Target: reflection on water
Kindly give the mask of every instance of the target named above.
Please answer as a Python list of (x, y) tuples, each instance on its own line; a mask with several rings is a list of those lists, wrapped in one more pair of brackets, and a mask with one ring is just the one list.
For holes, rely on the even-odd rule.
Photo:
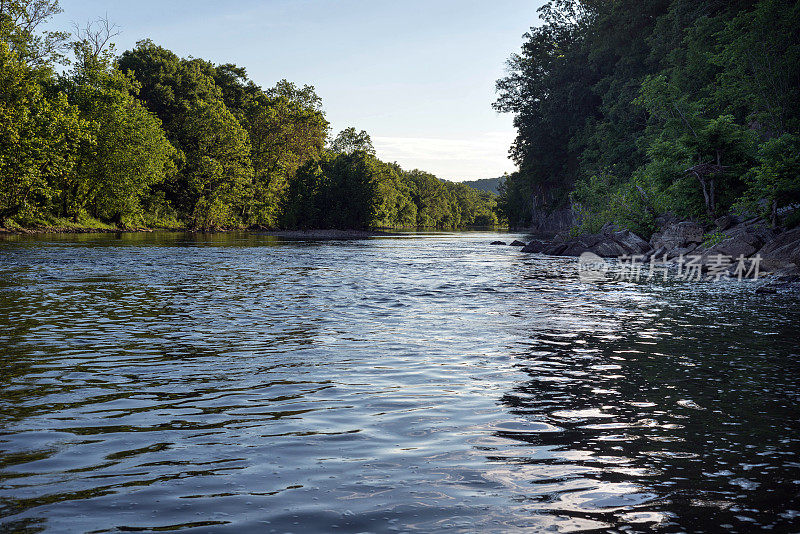
[(800, 530), (800, 350), (796, 302), (754, 295), (747, 283), (640, 285), (616, 282), (598, 286), (580, 285), (574, 260), (523, 256), (517, 249), (486, 246), (495, 236), (483, 233), (319, 243), (284, 241), (266, 236), (139, 235), (14, 238), (0, 244), (0, 520), (7, 531), (100, 532), (175, 530), (198, 532), (580, 531), (617, 528), (629, 531)]

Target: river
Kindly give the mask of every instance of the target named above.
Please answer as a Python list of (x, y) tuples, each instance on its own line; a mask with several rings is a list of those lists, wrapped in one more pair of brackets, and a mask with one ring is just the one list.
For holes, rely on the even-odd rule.
[(739, 531), (800, 531), (800, 309), (790, 297), (754, 295), (752, 282), (580, 282), (575, 259), (522, 254), (517, 248), (488, 245), (494, 239), (512, 240), (519, 234), (463, 233), (416, 234), (356, 241), (307, 242), (244, 234), (153, 234), (6, 237), (0, 250), (0, 532), (412, 532)]

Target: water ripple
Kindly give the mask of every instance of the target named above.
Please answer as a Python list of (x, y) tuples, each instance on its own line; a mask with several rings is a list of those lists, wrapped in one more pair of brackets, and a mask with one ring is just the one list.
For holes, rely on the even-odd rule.
[(755, 296), (746, 284), (580, 284), (573, 259), (539, 257), (487, 245), (493, 234), (414, 236), (356, 242), (301, 243), (249, 235), (200, 236), (160, 235), (16, 238), (0, 244), (0, 519), (4, 531), (98, 532), (151, 531), (231, 532), (584, 531), (616, 529), (635, 531), (800, 530), (800, 382), (796, 303)]

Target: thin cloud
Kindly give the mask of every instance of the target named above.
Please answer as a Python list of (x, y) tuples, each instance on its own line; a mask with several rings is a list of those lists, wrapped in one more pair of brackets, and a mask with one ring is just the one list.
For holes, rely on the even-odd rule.
[(508, 156), (508, 151), (514, 138), (514, 132), (490, 132), (477, 137), (457, 139), (446, 138), (388, 137), (374, 137), (373, 142), (380, 158), (389, 161), (396, 161), (406, 169), (418, 168), (432, 173), (442, 178), (453, 180), (466, 180), (499, 176), (506, 172), (513, 172), (515, 166)]

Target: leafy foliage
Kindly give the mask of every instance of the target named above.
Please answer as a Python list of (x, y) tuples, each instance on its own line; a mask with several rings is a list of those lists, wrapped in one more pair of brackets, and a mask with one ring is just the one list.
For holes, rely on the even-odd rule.
[(139, 86), (131, 77), (113, 68), (111, 53), (93, 51), (87, 42), (77, 42), (75, 46), (76, 65), (65, 84), (70, 94), (70, 99), (87, 122), (93, 142), (82, 144), (74, 174), (65, 175), (61, 190), (63, 215), (77, 220), (87, 208), (93, 218), (113, 221), (124, 226), (134, 226), (143, 222), (142, 198), (151, 193), (151, 188), (173, 172), (173, 158), (175, 151), (161, 128), (161, 121), (150, 113), (135, 96)]
[(283, 80), (265, 90), (249, 79), (245, 68), (232, 64), (217, 65), (198, 58), (184, 59), (147, 39), (117, 57), (110, 42), (113, 26), (105, 19), (79, 30), (71, 44), (75, 59), (70, 70), (56, 77), (53, 68), (63, 49), (66, 34), (42, 32), (40, 26), (60, 10), (57, 0), (15, 0), (0, 3), (0, 224), (61, 218), (76, 224), (89, 219), (118, 227), (160, 224), (208, 229), (250, 226), (328, 227), (345, 228), (486, 225), (497, 224), (494, 197), (462, 185), (445, 182), (420, 171), (406, 172), (398, 166), (378, 160), (368, 133), (349, 128), (339, 133), (326, 150), (329, 126), (314, 88)]
[(498, 82), (499, 97), (496, 109), (514, 113), (518, 135), (511, 152), (521, 169), (510, 177), (501, 192), (500, 207), (512, 225), (528, 225), (542, 205), (551, 210), (570, 204), (580, 216), (582, 230), (589, 231), (605, 220), (645, 232), (653, 215), (667, 211), (686, 217), (709, 219), (746, 204), (789, 205), (799, 177), (772, 167), (791, 168), (789, 160), (778, 163), (777, 152), (791, 153), (790, 137), (775, 145), (785, 133), (797, 137), (800, 127), (800, 39), (795, 29), (800, 25), (800, 5), (790, 0), (757, 0), (699, 3), (688, 0), (665, 0), (597, 2), (592, 0), (559, 0), (549, 2), (539, 11), (544, 24), (527, 33), (521, 53), (510, 58), (508, 75)]
[(0, 42), (0, 224), (4, 225), (9, 218), (31, 211), (37, 212), (46, 209), (59, 194), (59, 188), (74, 171), (77, 165), (79, 148), (82, 144), (92, 142), (86, 121), (80, 117), (77, 109), (70, 105), (64, 93), (48, 94), (49, 71), (39, 67), (31, 67), (21, 60), (9, 47), (7, 43)]

